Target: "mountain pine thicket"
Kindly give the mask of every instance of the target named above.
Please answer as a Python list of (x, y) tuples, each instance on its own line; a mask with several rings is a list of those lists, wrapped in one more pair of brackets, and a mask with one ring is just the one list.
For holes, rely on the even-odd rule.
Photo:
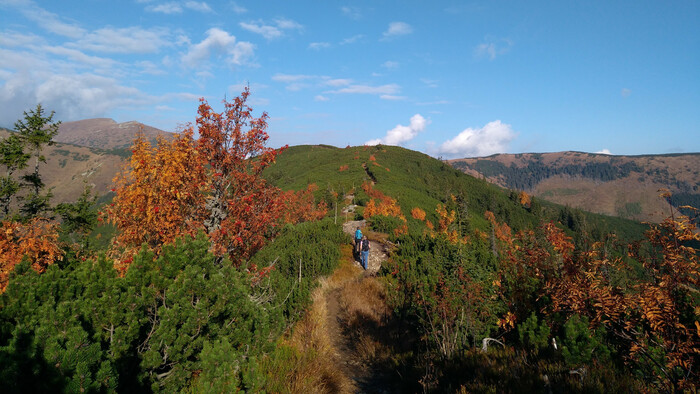
[[(3, 292), (0, 296), (0, 372), (5, 392), (59, 391), (124, 392), (215, 392), (280, 390), (280, 371), (293, 371), (295, 360), (283, 344), (286, 333), (303, 316), (320, 277), (330, 275), (343, 257), (340, 247), (350, 241), (339, 225), (346, 220), (366, 220), (366, 228), (393, 248), (376, 279), (385, 288), (389, 317), (402, 330), (386, 333), (392, 353), (374, 365), (390, 372), (385, 390), (452, 392), (517, 391), (558, 392), (683, 391), (697, 386), (698, 318), (698, 234), (693, 217), (679, 215), (651, 226), (546, 203), (523, 192), (505, 190), (466, 175), (444, 163), (417, 152), (390, 146), (363, 147), (293, 146), (280, 152), (266, 147), (266, 115), (253, 119), (245, 91), (217, 114), (203, 101), (197, 121), (199, 140), (194, 140), (192, 130), (154, 145), (139, 138), (115, 186), (115, 200), (101, 208), (88, 189), (77, 202), (37, 211), (34, 217), (25, 217), (18, 202), (7, 203), (0, 240)], [(13, 135), (1, 142), (7, 196), (36, 192), (20, 178), (30, 150)], [(111, 243), (99, 238), (108, 222), (117, 229)], [(602, 176), (617, 176), (604, 168), (589, 168)], [(358, 205), (353, 213), (342, 213), (346, 204)]]

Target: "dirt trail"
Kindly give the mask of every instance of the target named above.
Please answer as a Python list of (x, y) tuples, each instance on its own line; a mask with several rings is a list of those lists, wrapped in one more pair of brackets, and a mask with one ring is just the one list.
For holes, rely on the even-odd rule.
[[(339, 368), (352, 384), (347, 392), (376, 393), (390, 392), (382, 383), (384, 379), (383, 373), (373, 368), (372, 361), (374, 354), (381, 345), (376, 332), (390, 312), (386, 305), (384, 286), (374, 277), (388, 257), (388, 245), (380, 242), (371, 241), (368, 269), (364, 271), (358, 261), (343, 261), (338, 271), (343, 273), (332, 278), (333, 285), (326, 286), (324, 293), (325, 311), (325, 327), (330, 340), (333, 354)], [(360, 221), (349, 221), (343, 224), (343, 230), (352, 236), (358, 227), (362, 228), (364, 233), (365, 220)], [(350, 205), (345, 209), (352, 213), (354, 207)]]

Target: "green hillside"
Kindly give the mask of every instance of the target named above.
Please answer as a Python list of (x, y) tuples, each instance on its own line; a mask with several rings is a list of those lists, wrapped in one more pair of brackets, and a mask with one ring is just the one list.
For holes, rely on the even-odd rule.
[(486, 210), (493, 212), (499, 221), (503, 221), (516, 231), (537, 226), (542, 219), (562, 222), (572, 232), (583, 230), (596, 235), (614, 232), (622, 239), (640, 239), (647, 226), (634, 221), (586, 212), (535, 199), (528, 209), (519, 203), (517, 194), (480, 179), (467, 175), (445, 163), (422, 153), (394, 146), (351, 147), (343, 148), (304, 145), (290, 147), (279, 156), (276, 163), (265, 171), (265, 177), (281, 189), (301, 190), (314, 182), (319, 188), (317, 196), (321, 197), (329, 191), (334, 191), (342, 195), (354, 189), (356, 203), (362, 205), (368, 199), (360, 186), (365, 182), (374, 181), (376, 189), (396, 199), (409, 223), (409, 228), (417, 228), (419, 222), (410, 216), (411, 209), (418, 207), (424, 210), (428, 220), (436, 221), (435, 210), (438, 204), (450, 202), (452, 194), (456, 197), (455, 207), (466, 213), (468, 225), (483, 230), (487, 229), (487, 221), (483, 218)]

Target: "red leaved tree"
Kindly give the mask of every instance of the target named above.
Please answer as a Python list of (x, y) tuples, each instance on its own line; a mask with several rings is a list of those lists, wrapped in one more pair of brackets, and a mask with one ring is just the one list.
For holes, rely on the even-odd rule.
[(246, 88), (244, 92), (230, 102), (224, 101), (224, 112), (216, 113), (205, 100), (201, 99), (196, 122), (199, 139), (193, 140), (194, 129), (188, 128), (172, 142), (161, 140), (154, 149), (140, 136), (135, 142), (131, 162), (115, 179), (115, 201), (106, 211), (109, 220), (119, 228), (120, 232), (116, 239), (116, 245), (123, 248), (138, 247), (145, 242), (158, 253), (160, 246), (184, 235), (193, 235), (202, 229), (211, 240), (213, 252), (219, 257), (228, 256), (235, 265), (250, 257), (273, 235), (284, 205), (278, 189), (268, 184), (262, 177), (262, 171), (273, 162), (280, 151), (265, 146), (268, 139), (266, 112), (258, 118), (252, 117), (252, 108), (246, 104), (250, 91)]

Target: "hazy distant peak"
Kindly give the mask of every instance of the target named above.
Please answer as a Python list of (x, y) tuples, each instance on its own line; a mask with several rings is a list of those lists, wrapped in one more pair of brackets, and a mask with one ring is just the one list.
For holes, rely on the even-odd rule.
[(147, 139), (154, 141), (157, 135), (162, 135), (169, 136), (173, 134), (156, 128), (143, 124), (135, 120), (119, 123), (109, 118), (94, 118), (62, 123), (59, 128), (58, 134), (55, 138), (55, 141), (59, 142), (103, 149), (113, 149), (124, 148), (130, 146), (141, 127)]

